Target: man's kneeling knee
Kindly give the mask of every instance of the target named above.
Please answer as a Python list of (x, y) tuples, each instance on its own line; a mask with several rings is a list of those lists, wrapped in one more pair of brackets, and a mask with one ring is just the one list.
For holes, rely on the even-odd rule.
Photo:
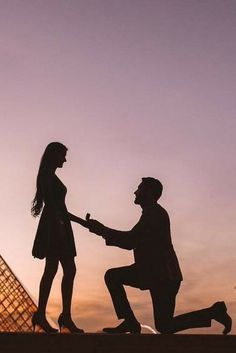
[(109, 283), (110, 283), (110, 281), (114, 279), (114, 270), (112, 269), (108, 269), (110, 270), (107, 270), (104, 276), (104, 279), (106, 284)]

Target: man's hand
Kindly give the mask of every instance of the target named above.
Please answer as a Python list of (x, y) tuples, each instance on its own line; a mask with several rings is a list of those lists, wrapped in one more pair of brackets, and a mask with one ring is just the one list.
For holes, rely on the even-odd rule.
[(86, 215), (87, 227), (89, 230), (89, 231), (98, 235), (103, 235), (104, 231), (106, 227), (101, 223), (96, 220), (92, 219), (90, 219), (90, 213), (87, 213)]
[(102, 236), (106, 227), (101, 223), (96, 220), (92, 219), (89, 219), (87, 220), (88, 224), (89, 231), (98, 235), (101, 235)]

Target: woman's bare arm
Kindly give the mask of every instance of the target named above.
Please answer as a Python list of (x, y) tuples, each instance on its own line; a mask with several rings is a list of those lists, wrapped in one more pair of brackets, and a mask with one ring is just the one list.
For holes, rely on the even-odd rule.
[(90, 227), (89, 226), (88, 222), (86, 221), (88, 220), (85, 220), (68, 212), (68, 213), (70, 220), (79, 224), (86, 228)]

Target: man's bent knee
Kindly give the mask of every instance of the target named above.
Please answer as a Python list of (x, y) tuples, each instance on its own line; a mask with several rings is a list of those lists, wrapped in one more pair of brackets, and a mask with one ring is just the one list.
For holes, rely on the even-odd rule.
[(115, 273), (115, 269), (110, 269), (108, 270), (107, 270), (104, 276), (105, 283), (108, 284), (112, 281), (114, 281), (115, 276), (116, 278)]

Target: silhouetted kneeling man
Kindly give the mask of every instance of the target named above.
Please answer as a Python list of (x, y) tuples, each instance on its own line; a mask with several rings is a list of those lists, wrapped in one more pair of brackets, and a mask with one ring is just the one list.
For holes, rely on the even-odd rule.
[(163, 187), (159, 180), (150, 177), (142, 178), (142, 181), (135, 193), (135, 204), (139, 204), (142, 209), (142, 216), (136, 225), (129, 231), (121, 231), (110, 229), (97, 221), (87, 219), (90, 231), (102, 236), (106, 240), (106, 245), (119, 247), (123, 249), (132, 250), (133, 248), (135, 261), (133, 265), (109, 269), (105, 275), (105, 281), (111, 296), (118, 319), (125, 319), (122, 323), (116, 327), (112, 328), (104, 328), (103, 331), (109, 333), (140, 333), (141, 327), (132, 310), (129, 303), (124, 289), (124, 285), (139, 288), (142, 290), (149, 289), (151, 295), (153, 306), (155, 325), (157, 330), (162, 333), (173, 333), (190, 328), (205, 327), (211, 326), (211, 320), (214, 319), (224, 326), (223, 334), (229, 333), (231, 329), (232, 321), (229, 315), (224, 302), (217, 302), (208, 308), (173, 317), (175, 308), (175, 300), (182, 280), (182, 276), (178, 261), (171, 241), (170, 222), (167, 211), (156, 202), (161, 196)]

